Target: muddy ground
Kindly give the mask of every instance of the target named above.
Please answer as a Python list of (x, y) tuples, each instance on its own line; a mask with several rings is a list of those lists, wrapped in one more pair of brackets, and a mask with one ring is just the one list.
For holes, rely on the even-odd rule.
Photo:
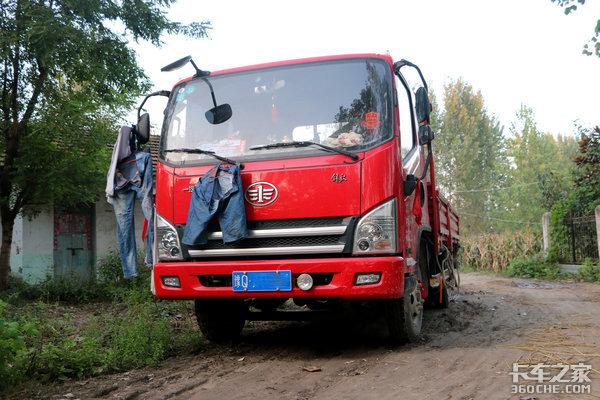
[(168, 360), (157, 368), (149, 368), (43, 388), (37, 387), (16, 395), (21, 398), (80, 399), (418, 399), (571, 399), (600, 398), (600, 373), (591, 372), (591, 395), (555, 394), (511, 395), (512, 363), (591, 363), (594, 369), (600, 370), (600, 286), (580, 283), (521, 280), (481, 274), (464, 274), (460, 293), (454, 297), (448, 310), (427, 310), (424, 319), (424, 334), (421, 342), (394, 348), (385, 343), (386, 329), (382, 322), (363, 314), (359, 314), (317, 322), (252, 322), (246, 326), (241, 343), (229, 346), (207, 346), (200, 353)]

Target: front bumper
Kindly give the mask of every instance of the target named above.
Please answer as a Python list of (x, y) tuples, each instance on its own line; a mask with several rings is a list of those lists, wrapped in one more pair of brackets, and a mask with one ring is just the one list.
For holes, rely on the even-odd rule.
[[(165, 299), (229, 298), (335, 298), (347, 300), (398, 298), (403, 295), (405, 267), (404, 258), (397, 256), (379, 257), (303, 259), (223, 261), (181, 262), (159, 262), (153, 266), (153, 284), (156, 296)], [(305, 292), (296, 286), (294, 280), (292, 291), (282, 292), (233, 292), (231, 286), (222, 286), (218, 287), (204, 286), (201, 282), (200, 275), (231, 275), (233, 271), (253, 271), (255, 270), (291, 270), (294, 277), (301, 273), (318, 274), (331, 274), (331, 280), (326, 284), (316, 286)], [(379, 283), (359, 286), (354, 284), (356, 273), (378, 272), (382, 274)], [(164, 276), (177, 276), (181, 284), (179, 288), (164, 286), (161, 280)]]

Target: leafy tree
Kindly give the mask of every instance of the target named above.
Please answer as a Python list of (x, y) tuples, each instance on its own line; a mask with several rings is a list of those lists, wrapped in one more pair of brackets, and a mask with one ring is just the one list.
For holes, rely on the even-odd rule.
[(573, 158), (572, 178), (568, 194), (553, 205), (551, 212), (550, 240), (551, 246), (550, 257), (559, 259), (569, 253), (570, 233), (570, 217), (588, 215), (593, 214), (595, 207), (600, 205), (600, 127), (590, 129), (578, 126), (577, 131), (579, 137), (578, 150)]
[[(594, 54), (600, 58), (600, 19), (598, 19), (595, 26), (593, 35), (589, 42), (590, 43), (585, 44), (583, 50), (583, 54), (588, 55)], [(553, 2), (564, 8), (565, 15), (568, 15), (573, 12), (577, 10), (579, 5), (584, 5), (586, 0), (550, 0)]]
[(593, 129), (585, 129), (580, 127), (579, 130), (580, 139), (578, 143), (579, 148), (574, 160), (576, 167), (574, 172), (575, 196), (574, 206), (579, 213), (592, 213), (596, 206), (600, 205), (600, 126)]
[(210, 26), (207, 21), (186, 25), (168, 20), (166, 12), (174, 0), (114, 0), (92, 1), (58, 0), (2, 0), (0, 11), (0, 151), (3, 155), (0, 176), (0, 214), (2, 225), (2, 244), (0, 250), (0, 289), (5, 288), (10, 267), (10, 251), (14, 222), (17, 215), (25, 211), (36, 213), (42, 205), (52, 202), (62, 204), (92, 200), (101, 180), (105, 166), (102, 162), (108, 157), (107, 134), (134, 98), (149, 87), (147, 79), (128, 44), (128, 39), (148, 41), (159, 46), (163, 34), (183, 34), (192, 37), (205, 37)]
[(562, 137), (556, 138), (551, 134), (541, 132), (537, 126), (533, 110), (526, 106), (522, 106), (518, 112), (516, 120), (510, 127), (511, 136), (507, 141), (507, 153), (510, 162), (507, 171), (507, 189), (498, 192), (497, 197), (500, 212), (511, 216), (511, 219), (526, 223), (539, 224), (542, 214), (547, 211), (558, 201), (567, 196), (570, 188), (571, 160), (576, 150), (574, 139)]
[(486, 217), (494, 206), (491, 190), (502, 185), (503, 180), (503, 144), (502, 129), (496, 119), (488, 114), (481, 92), (475, 92), (471, 85), (459, 78), (445, 86), (443, 95), (445, 108), (442, 112), (437, 112), (436, 104), (432, 120), (434, 129), (439, 130), (434, 147), (436, 155), (436, 166), (437, 180), (444, 192), (461, 213), (461, 228), (468, 233), (476, 233), (490, 230), (493, 224)]

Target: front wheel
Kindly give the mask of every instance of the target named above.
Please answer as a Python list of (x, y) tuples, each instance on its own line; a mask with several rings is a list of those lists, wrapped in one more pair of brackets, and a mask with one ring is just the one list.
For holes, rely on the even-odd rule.
[(411, 342), (416, 342), (420, 337), (423, 313), (423, 302), (420, 285), (415, 277), (406, 277), (405, 282), (404, 293), (402, 299), (394, 299), (386, 301), (386, 319), (391, 341), (396, 344)]
[(203, 335), (210, 341), (217, 343), (221, 343), (231, 341), (238, 338), (245, 324), (246, 313), (247, 309), (243, 301), (239, 300), (221, 299), (197, 299), (195, 302), (195, 313), (199, 327)]

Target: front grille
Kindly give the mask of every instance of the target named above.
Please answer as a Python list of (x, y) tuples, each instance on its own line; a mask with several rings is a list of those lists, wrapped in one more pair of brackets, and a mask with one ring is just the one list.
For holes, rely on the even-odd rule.
[(253, 239), (246, 239), (233, 243), (227, 244), (220, 240), (209, 240), (207, 244), (202, 246), (196, 246), (193, 248), (202, 250), (209, 249), (228, 249), (274, 247), (299, 246), (322, 246), (329, 245), (344, 244), (344, 242), (340, 242), (340, 236), (306, 236), (304, 237), (280, 237)]
[(342, 225), (344, 224), (344, 218), (307, 218), (305, 219), (296, 219), (276, 220), (254, 221), (248, 221), (247, 223), (248, 229), (270, 229), (293, 228), (318, 227)]
[[(337, 218), (317, 218), (259, 221), (248, 221), (248, 236), (244, 239), (235, 243), (223, 243), (222, 235), (217, 224), (210, 224), (207, 236), (209, 240), (206, 244), (195, 246), (184, 246), (184, 254), (189, 258), (196, 259), (221, 257), (255, 257), (312, 254), (331, 254), (343, 252), (351, 234), (354, 218), (335, 217)], [(184, 226), (180, 225), (177, 230), (182, 234)]]

